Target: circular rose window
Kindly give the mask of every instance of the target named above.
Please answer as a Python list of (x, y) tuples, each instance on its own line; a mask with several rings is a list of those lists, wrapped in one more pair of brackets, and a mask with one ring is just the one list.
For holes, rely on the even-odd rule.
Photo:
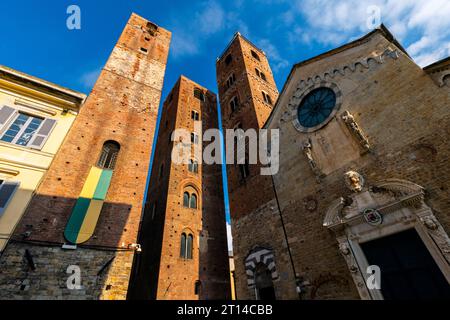
[(331, 89), (326, 87), (322, 87), (313, 90), (309, 93), (306, 96), (301, 102), (298, 108), (297, 114), (300, 125), (306, 128), (312, 128), (317, 126), (325, 122), (329, 118), (333, 111), (336, 105), (336, 96), (335, 92)]

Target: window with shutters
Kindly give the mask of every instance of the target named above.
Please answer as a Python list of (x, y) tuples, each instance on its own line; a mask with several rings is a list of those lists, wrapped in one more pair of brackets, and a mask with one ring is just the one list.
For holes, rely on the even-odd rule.
[(11, 181), (6, 181), (0, 180), (0, 216), (2, 216), (13, 197), (15, 192), (16, 192), (20, 184), (19, 182)]
[(113, 141), (108, 141), (104, 143), (101, 154), (99, 160), (97, 164), (98, 167), (106, 169), (114, 170), (116, 163), (119, 151), (120, 151), (120, 146), (117, 142)]
[(56, 124), (56, 120), (37, 117), (19, 111), (11, 107), (3, 106), (0, 110), (0, 141), (6, 142), (22, 146), (40, 150), (47, 140), (51, 132)]

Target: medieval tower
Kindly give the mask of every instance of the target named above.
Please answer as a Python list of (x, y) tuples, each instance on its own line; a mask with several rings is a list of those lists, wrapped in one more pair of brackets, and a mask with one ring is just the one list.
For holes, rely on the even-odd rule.
[(45, 177), (37, 190), (1, 259), (0, 265), (1, 297), (9, 299), (23, 298), (28, 299), (45, 298), (68, 299), (76, 298), (89, 299), (124, 299), (127, 293), (133, 258), (140, 250), (137, 239), (147, 175), (171, 35), (168, 31), (136, 15), (132, 14), (119, 40), (101, 73), (90, 95), (81, 110)]
[[(229, 269), (227, 255), (226, 224), (223, 197), (221, 165), (202, 163), (202, 152), (206, 146), (202, 141), (202, 132), (212, 128), (218, 128), (218, 120), (216, 94), (181, 75), (163, 105), (145, 212), (141, 226), (139, 242), (142, 246), (142, 255), (136, 256), (132, 279), (133, 286), (130, 290), (129, 297), (134, 298), (200, 300), (209, 299), (230, 299)], [(183, 164), (175, 162), (171, 152), (179, 143), (187, 147), (188, 156)], [(185, 132), (186, 139), (180, 142), (180, 136), (174, 132), (181, 130)]]
[[(263, 126), (270, 114), (278, 96), (278, 92), (268, 60), (264, 52), (253, 44), (239, 33), (236, 33), (232, 40), (216, 63), (217, 79), (222, 116), (222, 123), (223, 129), (240, 129), (244, 130), (253, 129), (258, 130)], [(265, 199), (272, 199), (270, 179), (259, 174), (259, 164), (248, 164), (247, 159), (245, 164), (227, 164), (228, 183), (230, 196), (230, 209), (232, 218), (240, 216), (255, 209)], [(268, 185), (261, 192), (255, 193), (252, 188), (257, 185)], [(251, 195), (251, 200), (246, 195)]]
[[(283, 277), (294, 279), (294, 274), (290, 267), (288, 251), (284, 248), (277, 248), (280, 253), (277, 258), (272, 255), (273, 250), (270, 238), (274, 236), (283, 237), (283, 225), (276, 196), (274, 191), (272, 177), (267, 175), (261, 175), (261, 162), (254, 164), (249, 163), (249, 142), (245, 136), (245, 151), (246, 157), (244, 163), (236, 163), (237, 156), (235, 148), (235, 164), (227, 164), (227, 169), (230, 209), (233, 238), (233, 244), (234, 258), (236, 262), (236, 275), (246, 274), (254, 269), (261, 270), (260, 275), (250, 276), (251, 280), (242, 287), (243, 282), (239, 281), (236, 288), (238, 295), (248, 289), (256, 295), (250, 298), (265, 299), (273, 299), (275, 295), (271, 283), (280, 277), (276, 272), (272, 272), (275, 258), (285, 262), (286, 269), (283, 273)], [(216, 63), (217, 79), (222, 116), (223, 130), (229, 129), (246, 131), (250, 129), (258, 130), (262, 128), (271, 114), (278, 97), (278, 92), (268, 60), (264, 52), (239, 33), (236, 33), (232, 40)], [(272, 213), (268, 219), (258, 219), (250, 218), (249, 213), (269, 208)], [(250, 269), (241, 262), (243, 254), (256, 257), (250, 262), (254, 268)], [(262, 245), (248, 249), (248, 240), (245, 235), (249, 237), (258, 236), (254, 241)], [(253, 225), (257, 229), (262, 231), (258, 234), (254, 233), (250, 234), (245, 228), (247, 224)], [(259, 277), (263, 279), (256, 286), (255, 280)], [(231, 141), (227, 140), (225, 144), (229, 145)]]

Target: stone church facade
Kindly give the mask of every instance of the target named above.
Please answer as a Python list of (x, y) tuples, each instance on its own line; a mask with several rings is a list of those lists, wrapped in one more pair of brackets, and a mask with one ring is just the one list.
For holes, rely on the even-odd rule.
[[(445, 59), (423, 69), (416, 64), (385, 27), (381, 27), (363, 37), (345, 45), (295, 65), (264, 128), (280, 130), (280, 148), (279, 172), (257, 190), (268, 190), (272, 184), (273, 194), (255, 192), (254, 185), (247, 192), (241, 191), (240, 197), (253, 199), (259, 195), (256, 208), (232, 216), (237, 288), (237, 296), (241, 299), (368, 299), (441, 298), (449, 296), (450, 269), (450, 240), (448, 236), (450, 229), (450, 176), (449, 161), (450, 117), (449, 60)], [(379, 269), (381, 277), (380, 287), (370, 278), (375, 267)]]

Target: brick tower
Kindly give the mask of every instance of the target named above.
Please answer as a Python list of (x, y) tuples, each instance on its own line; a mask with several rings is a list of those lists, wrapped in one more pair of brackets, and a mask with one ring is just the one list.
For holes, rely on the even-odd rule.
[(181, 76), (164, 103), (160, 124), (145, 212), (140, 232), (139, 242), (142, 246), (142, 254), (135, 258), (133, 277), (129, 297), (141, 299), (188, 299), (192, 300), (215, 299), (230, 299), (229, 267), (227, 255), (227, 244), (222, 182), (221, 164), (202, 164), (201, 154), (193, 153), (188, 164), (175, 164), (171, 155), (174, 144), (172, 133), (177, 129), (185, 129), (188, 139), (188, 148), (193, 150), (198, 145), (200, 152), (208, 143), (201, 144), (202, 131), (212, 128), (218, 128), (218, 119), (216, 95), (183, 76)]
[[(236, 33), (230, 43), (216, 63), (217, 80), (222, 116), (223, 129), (260, 129), (267, 120), (278, 97), (278, 92), (268, 60), (264, 52), (240, 34)], [(254, 210), (266, 202), (274, 198), (270, 177), (260, 175), (259, 164), (243, 164), (239, 165), (229, 164), (227, 169), (231, 218), (236, 219)]]
[[(133, 13), (117, 44), (114, 48), (94, 87), (30, 204), (0, 262), (0, 298), (13, 299), (19, 298), (32, 299), (41, 298), (122, 299), (126, 297), (133, 258), (140, 248), (136, 244), (148, 169), (170, 41), (171, 33)], [(79, 283), (76, 275), (82, 276)]]

